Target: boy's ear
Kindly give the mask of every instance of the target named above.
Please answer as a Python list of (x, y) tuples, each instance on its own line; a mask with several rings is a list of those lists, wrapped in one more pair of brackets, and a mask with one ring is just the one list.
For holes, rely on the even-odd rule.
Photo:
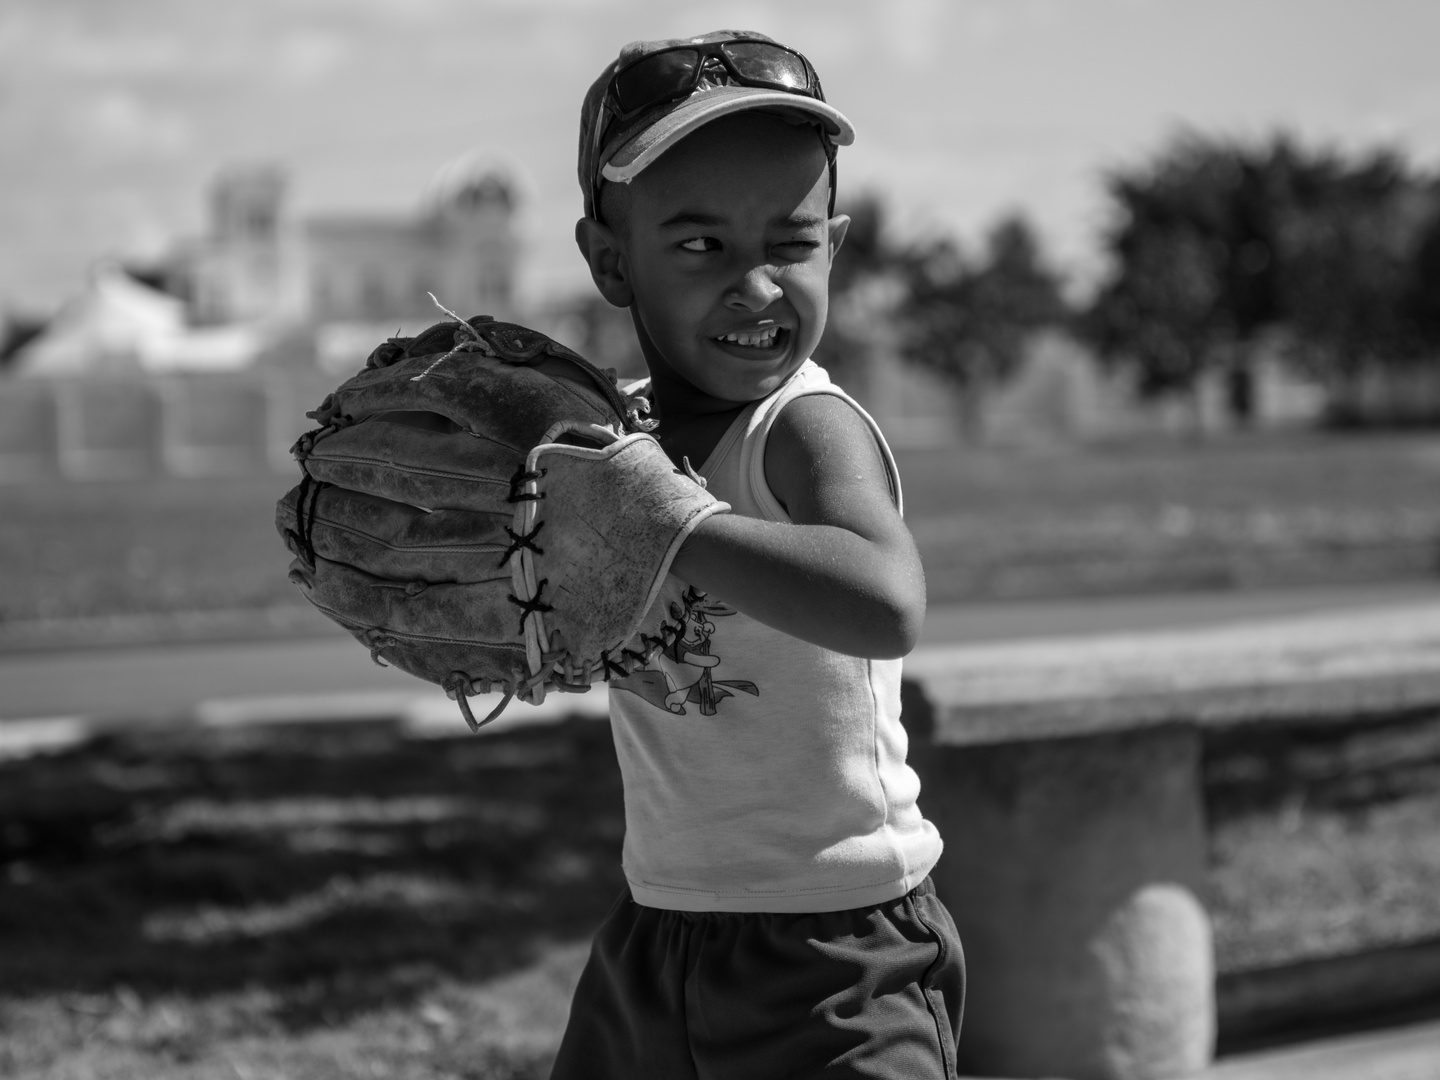
[(830, 254), (832, 259), (841, 247), (850, 226), (851, 220), (848, 215), (838, 215), (829, 219), (828, 223)]
[(620, 308), (629, 308), (633, 301), (633, 290), (629, 281), (627, 260), (612, 228), (595, 219), (586, 217), (577, 221), (575, 232), (576, 243), (589, 268), (594, 284), (608, 303)]

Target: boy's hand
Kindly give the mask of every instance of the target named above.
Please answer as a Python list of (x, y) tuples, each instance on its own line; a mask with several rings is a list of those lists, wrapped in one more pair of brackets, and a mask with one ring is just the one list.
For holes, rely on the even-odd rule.
[(773, 427), (765, 451), (766, 481), (793, 523), (777, 523), (732, 514), (707, 520), (691, 536), (672, 565), (672, 573), (758, 620), (801, 639), (851, 655), (875, 658), (901, 657), (913, 649), (924, 621), (925, 585), (918, 552), (898, 510), (885, 463), (868, 425), (846, 402), (830, 394), (801, 396), (786, 405)]

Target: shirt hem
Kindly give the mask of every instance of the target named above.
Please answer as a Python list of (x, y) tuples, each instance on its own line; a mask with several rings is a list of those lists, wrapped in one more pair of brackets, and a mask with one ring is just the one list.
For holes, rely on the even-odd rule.
[(834, 889), (798, 890), (777, 890), (770, 892), (721, 893), (702, 890), (684, 889), (628, 880), (632, 899), (641, 906), (684, 912), (779, 913), (820, 913), (872, 906), (900, 898), (926, 878), (933, 866), (932, 862), (898, 878), (872, 885)]

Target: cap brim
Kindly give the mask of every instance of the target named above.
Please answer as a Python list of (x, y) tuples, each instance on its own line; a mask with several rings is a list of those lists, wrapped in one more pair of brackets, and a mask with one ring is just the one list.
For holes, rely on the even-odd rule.
[(674, 144), (705, 124), (725, 115), (756, 109), (772, 109), (805, 114), (819, 120), (831, 142), (838, 146), (851, 145), (855, 136), (853, 125), (842, 113), (823, 101), (787, 92), (740, 86), (723, 86), (699, 92), (643, 130), (619, 148), (601, 169), (601, 176), (612, 182), (628, 183)]

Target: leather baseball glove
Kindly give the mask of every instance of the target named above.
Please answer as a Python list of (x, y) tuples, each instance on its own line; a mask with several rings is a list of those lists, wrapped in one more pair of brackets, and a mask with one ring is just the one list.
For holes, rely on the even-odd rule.
[[(645, 401), (621, 394), (612, 375), (535, 330), (481, 316), (435, 325), (414, 338), (391, 338), (373, 351), (365, 367), (307, 415), (321, 424), (291, 448), (305, 475), (277, 504), (276, 526), (294, 557), (289, 575), (314, 605), (384, 661), (447, 689), (474, 730), (496, 717), (512, 697), (538, 704), (549, 689), (579, 690), (642, 666), (681, 631), (672, 611), (653, 603), (682, 542), (703, 519), (730, 508), (709, 495), (694, 472), (677, 470), (649, 432)], [(476, 722), (466, 697), (501, 690), (504, 700), (484, 721)]]

